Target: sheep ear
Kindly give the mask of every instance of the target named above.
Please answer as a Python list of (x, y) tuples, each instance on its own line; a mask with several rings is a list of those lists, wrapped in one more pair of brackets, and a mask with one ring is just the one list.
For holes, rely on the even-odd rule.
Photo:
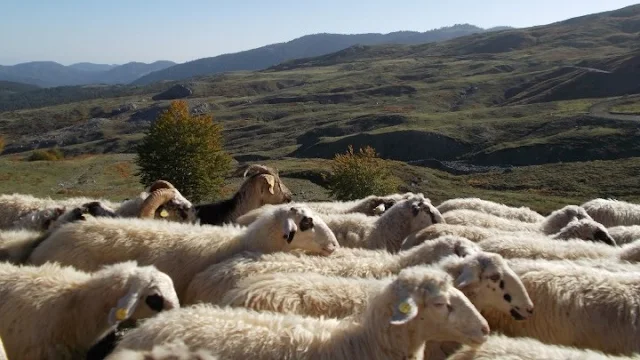
[(109, 315), (108, 321), (111, 326), (116, 326), (121, 322), (129, 318), (135, 310), (140, 300), (141, 287), (137, 282), (132, 285), (127, 294), (118, 300), (117, 306), (111, 309)]
[(454, 282), (454, 286), (459, 289), (462, 289), (470, 285), (474, 282), (475, 282), (475, 277), (474, 272), (471, 266), (469, 265), (465, 265), (460, 275), (456, 278)]
[(381, 203), (381, 204), (374, 208), (373, 213), (376, 215), (380, 215), (384, 213), (386, 209), (384, 203)]
[(286, 219), (283, 225), (283, 237), (287, 240), (287, 244), (292, 242), (296, 232), (298, 228), (294, 220), (290, 218), (286, 218)]
[(269, 186), (269, 191), (272, 195), (275, 194), (275, 178), (273, 175), (265, 174), (261, 176), (265, 179), (265, 180)]
[(405, 324), (413, 319), (417, 316), (418, 312), (418, 308), (416, 302), (410, 295), (405, 297), (400, 297), (398, 302), (394, 304), (392, 318), (391, 316), (390, 324), (395, 325), (400, 325)]

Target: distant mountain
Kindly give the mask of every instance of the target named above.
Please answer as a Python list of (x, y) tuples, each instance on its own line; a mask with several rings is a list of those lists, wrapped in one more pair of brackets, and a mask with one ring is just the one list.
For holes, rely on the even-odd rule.
[(39, 89), (40, 87), (33, 85), (15, 82), (7, 81), (0, 81), (0, 94), (9, 94), (20, 93), (28, 91), (35, 90)]
[[(161, 70), (176, 64), (170, 61), (157, 61), (151, 64), (133, 62), (118, 66), (82, 63), (65, 66), (55, 62), (47, 61), (41, 62), (33, 62), (23, 63), (11, 66), (0, 66), (0, 80), (16, 82), (35, 85), (42, 87), (50, 87), (70, 85), (81, 85), (105, 83), (106, 84), (124, 84), (129, 83), (151, 72)], [(112, 68), (105, 70), (95, 70), (104, 66)]]
[[(376, 33), (347, 35), (327, 33), (303, 36), (285, 43), (277, 43), (246, 51), (200, 59), (177, 65), (168, 68), (142, 77), (132, 83), (137, 85), (166, 80), (180, 80), (196, 76), (229, 71), (248, 70), (260, 70), (288, 60), (318, 56), (338, 51), (357, 44), (364, 45), (393, 44), (417, 44), (447, 40), (462, 36), (496, 30), (486, 30), (476, 26), (467, 24), (459, 24), (452, 26), (423, 32), (403, 31), (381, 34)], [(500, 30), (509, 29), (509, 27), (500, 27), (492, 29)]]
[(112, 64), (114, 65), (106, 64), (97, 64), (86, 62), (80, 62), (82, 63), (78, 63), (67, 66), (69, 67), (78, 70), (89, 72), (102, 72), (110, 70), (119, 65)]
[(108, 71), (97, 74), (96, 82), (111, 84), (124, 84), (129, 83), (139, 78), (152, 72), (162, 70), (177, 64), (170, 61), (162, 61), (159, 61), (149, 64), (138, 62), (132, 62), (115, 67)]

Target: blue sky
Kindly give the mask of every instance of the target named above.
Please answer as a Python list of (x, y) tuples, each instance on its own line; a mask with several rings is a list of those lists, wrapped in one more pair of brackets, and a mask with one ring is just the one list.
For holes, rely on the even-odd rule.
[(180, 62), (253, 48), (272, 43), (286, 41), (303, 35), (322, 32), (338, 33), (389, 32), (400, 30), (424, 31), (457, 23), (469, 23), (483, 27), (502, 25), (521, 27), (546, 24), (572, 17), (620, 8), (640, 2), (640, 0), (440, 0), (325, 0), (321, 1), (303, 0), (290, 1), (282, 0), (261, 1), (257, 0), (154, 0), (3, 0), (0, 15), (0, 64), (8, 65), (28, 61), (52, 60), (66, 65), (83, 61), (99, 63), (123, 63), (131, 61), (151, 62), (162, 59)]

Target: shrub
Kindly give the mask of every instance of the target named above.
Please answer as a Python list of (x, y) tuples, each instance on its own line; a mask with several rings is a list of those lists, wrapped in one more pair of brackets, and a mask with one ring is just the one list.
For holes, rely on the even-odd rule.
[(27, 161), (56, 161), (64, 159), (64, 153), (60, 149), (56, 148), (50, 148), (52, 149), (40, 150), (34, 150), (31, 154), (27, 159)]
[(0, 135), (0, 153), (1, 155), (3, 151), (6, 144), (6, 142), (4, 136)]
[(397, 191), (398, 183), (397, 179), (392, 175), (389, 162), (383, 159), (379, 158), (374, 149), (368, 146), (363, 149), (361, 147), (358, 153), (354, 153), (353, 147), (350, 144), (345, 154), (336, 154), (331, 165), (332, 173), (329, 177), (329, 186), (330, 194), (339, 200), (353, 200), (363, 198), (370, 195), (385, 195)]
[(140, 144), (136, 147), (137, 155), (136, 162), (140, 170), (141, 183), (146, 186), (159, 179), (170, 181), (183, 195), (195, 203), (207, 198), (214, 198), (218, 196), (226, 174), (231, 168), (231, 156), (223, 151), (222, 125), (214, 122), (211, 116), (204, 115), (194, 116), (189, 113), (188, 104), (181, 100), (172, 102), (169, 108), (162, 113), (146, 133)]

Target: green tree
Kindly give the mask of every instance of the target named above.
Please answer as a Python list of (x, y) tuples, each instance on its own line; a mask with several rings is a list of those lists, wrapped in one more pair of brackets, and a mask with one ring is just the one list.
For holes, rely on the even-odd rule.
[(170, 181), (182, 194), (193, 202), (197, 202), (218, 196), (224, 181), (225, 176), (231, 168), (231, 156), (223, 150), (222, 124), (213, 122), (213, 117), (204, 115), (192, 116), (189, 112), (188, 104), (183, 100), (172, 102), (169, 108), (162, 113), (146, 133), (141, 142), (137, 147), (137, 154), (136, 163), (140, 170), (141, 183), (146, 186), (159, 179)]
[(342, 154), (336, 154), (331, 165), (332, 173), (329, 177), (329, 189), (331, 195), (340, 200), (353, 200), (363, 198), (370, 195), (385, 195), (397, 191), (398, 183), (397, 179), (392, 174), (389, 162), (383, 159), (379, 158), (374, 149), (369, 146), (359, 149), (358, 153), (354, 152), (353, 148), (350, 144), (346, 153)]

